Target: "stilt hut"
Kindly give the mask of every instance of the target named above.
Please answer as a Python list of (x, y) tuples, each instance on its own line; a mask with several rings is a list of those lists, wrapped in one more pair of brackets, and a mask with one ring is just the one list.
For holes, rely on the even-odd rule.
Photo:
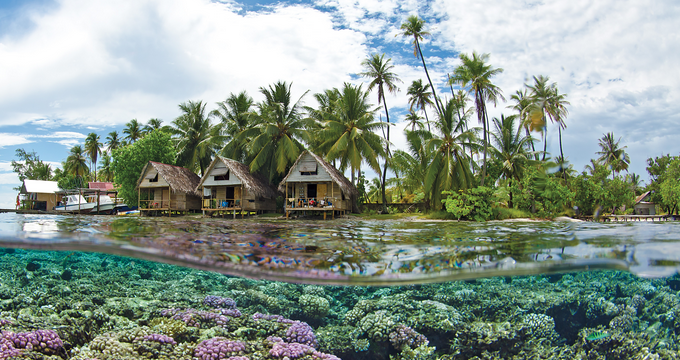
[(26, 179), (23, 182), (20, 192), (23, 202), (27, 205), (29, 209), (38, 210), (53, 210), (54, 208), (61, 199), (61, 195), (56, 194), (60, 191), (57, 181), (30, 180)]
[(309, 151), (305, 151), (300, 155), (287, 175), (279, 185), (279, 191), (285, 194), (285, 210), (287, 219), (291, 212), (300, 212), (304, 213), (315, 212), (323, 213), (324, 219), (329, 212), (334, 218), (336, 214), (344, 214), (348, 212), (359, 212), (356, 202), (358, 198), (358, 192), (354, 186), (341, 172), (317, 155)]
[(137, 183), (138, 195), (138, 206), (141, 215), (149, 214), (150, 212), (159, 213), (167, 212), (168, 216), (175, 212), (180, 212), (185, 213), (193, 210), (197, 211), (201, 209), (201, 198), (200, 193), (196, 190), (200, 181), (200, 177), (188, 169), (181, 167), (149, 161), (143, 169)]
[(276, 202), (277, 192), (258, 174), (251, 174), (247, 166), (234, 160), (217, 156), (210, 165), (201, 179), (197, 190), (203, 195), (202, 210), (204, 214), (232, 214), (235, 219), (237, 213), (243, 214), (253, 211), (257, 213), (276, 210)]

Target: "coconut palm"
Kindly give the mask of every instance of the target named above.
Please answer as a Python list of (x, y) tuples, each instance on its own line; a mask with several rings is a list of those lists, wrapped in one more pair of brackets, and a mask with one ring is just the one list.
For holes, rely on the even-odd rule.
[(224, 138), (221, 134), (221, 125), (214, 126), (206, 112), (206, 104), (201, 101), (189, 101), (179, 105), (182, 115), (173, 120), (171, 130), (173, 136), (173, 140), (176, 146), (177, 152), (177, 159), (176, 164), (187, 168), (194, 171), (199, 170), (202, 176), (205, 170), (210, 163), (217, 150), (222, 143)]
[(324, 114), (325, 119), (322, 123), (322, 130), (317, 133), (320, 140), (319, 148), (326, 154), (326, 161), (340, 160), (340, 170), (351, 169), (353, 184), (354, 182), (354, 174), (359, 172), (362, 161), (366, 161), (371, 168), (377, 173), (381, 172), (380, 166), (377, 160), (379, 156), (384, 158), (386, 154), (382, 147), (382, 139), (374, 132), (387, 124), (375, 121), (375, 110), (371, 109), (371, 105), (368, 101), (369, 92), (364, 92), (361, 85), (357, 86), (345, 83), (338, 99), (331, 111)]
[(455, 100), (451, 99), (444, 107), (435, 126), (436, 132), (427, 144), (427, 150), (433, 152), (432, 160), (425, 176), (425, 193), (430, 195), (432, 204), (441, 204), (441, 191), (466, 189), (473, 186), (473, 179), (468, 156), (464, 150), (464, 146), (471, 148), (476, 147), (476, 137), (473, 131), (463, 129), (464, 123), (456, 119), (456, 107)]
[(108, 150), (109, 150), (112, 154), (114, 150), (118, 148), (122, 145), (120, 139), (119, 140), (119, 135), (117, 131), (111, 131), (107, 137), (107, 142), (106, 142)]
[[(362, 62), (365, 71), (360, 74), (370, 79), (371, 81), (368, 87), (368, 92), (377, 87), (378, 97), (378, 104), (383, 104), (386, 115), (387, 124), (391, 124), (385, 98), (385, 87), (389, 93), (396, 94), (399, 90), (395, 83), (402, 82), (392, 70), (394, 66), (390, 64), (391, 59), (384, 60), (385, 53), (381, 55), (375, 54)], [(386, 196), (385, 190), (386, 182), (386, 176), (388, 164), (388, 160), (386, 156), (382, 177), (383, 208), (383, 212), (387, 213)], [(386, 153), (388, 157), (390, 156), (389, 141), (389, 125), (385, 139)]]
[(539, 155), (535, 149), (535, 145), (531, 136), (531, 131), (534, 131), (533, 125), (530, 120), (529, 111), (531, 103), (531, 100), (527, 93), (526, 89), (522, 90), (518, 90), (509, 98), (516, 103), (512, 106), (508, 106), (516, 111), (520, 121), (520, 125), (525, 131), (527, 137), (529, 137), (529, 143), (534, 154), (535, 160), (538, 160)]
[[(522, 135), (522, 125), (516, 123), (517, 116), (513, 115), (506, 117), (502, 114), (500, 119), (496, 118), (493, 119), (494, 129), (491, 133), (494, 144), (492, 151), (495, 156), (501, 163), (501, 174), (508, 182), (508, 186), (511, 186), (513, 180), (519, 181), (523, 176), (525, 168), (532, 164), (530, 158), (532, 153), (527, 150), (527, 144), (530, 140), (530, 136)], [(512, 209), (512, 193), (511, 191), (508, 206)]]
[(137, 119), (133, 119), (127, 123), (123, 133), (128, 135), (124, 138), (131, 143), (133, 143), (143, 136), (143, 133), (141, 129), (140, 124)]
[(630, 160), (629, 155), (625, 152), (626, 146), (619, 148), (620, 139), (616, 141), (612, 132), (605, 134), (599, 141), (599, 145), (602, 150), (595, 153), (601, 156), (597, 160), (598, 163), (609, 167), (612, 169), (612, 178), (621, 171), (627, 171)]
[(90, 158), (93, 170), (94, 168), (94, 181), (97, 181), (97, 177), (96, 172), (98, 155), (101, 154), (101, 148), (103, 145), (100, 141), (100, 136), (95, 133), (89, 133), (85, 141), (84, 149), (88, 157)]
[(254, 103), (253, 99), (248, 95), (246, 91), (242, 91), (238, 95), (231, 93), (228, 98), (224, 101), (217, 103), (218, 108), (212, 111), (211, 115), (219, 119), (223, 126), (224, 135), (226, 139), (226, 143), (220, 152), (223, 156), (239, 161), (247, 161), (246, 156), (246, 148), (248, 139), (239, 136), (246, 130), (254, 126), (257, 119), (256, 114), (251, 111)]
[(87, 165), (87, 158), (84, 151), (80, 145), (74, 145), (71, 149), (69, 154), (64, 164), (66, 173), (74, 175), (78, 178), (82, 177), (89, 172), (89, 168)]
[(248, 146), (249, 153), (252, 158), (250, 165), (251, 172), (260, 171), (268, 178), (271, 183), (276, 183), (276, 178), (282, 176), (286, 171), (297, 159), (304, 148), (303, 142), (310, 143), (310, 134), (306, 129), (307, 121), (301, 116), (301, 100), (308, 93), (306, 92), (293, 104), (291, 100), (291, 84), (280, 81), (266, 88), (261, 87), (260, 92), (265, 96), (265, 100), (258, 105), (258, 124), (254, 127), (243, 132), (241, 136), (252, 138)]
[(101, 180), (108, 182), (113, 181), (113, 173), (111, 165), (112, 161), (111, 157), (107, 151), (103, 151), (101, 159), (101, 165), (99, 168), (99, 172)]
[(425, 21), (416, 15), (410, 15), (400, 27), (402, 31), (401, 35), (405, 37), (413, 36), (414, 54), (416, 58), (420, 57), (431, 89), (433, 94), (434, 100), (438, 113), (442, 113), (442, 107), (436, 94), (436, 92), (429, 75), (422, 53), (420, 43), (425, 37), (430, 35), (430, 33), (424, 29)]
[(426, 105), (433, 105), (431, 98), (433, 92), (427, 91), (430, 87), (429, 83), (423, 86), (422, 79), (417, 79), (419, 80), (414, 80), (407, 90), (407, 95), (409, 95), (409, 99), (410, 111), (413, 111), (413, 108), (420, 109), (424, 112), (428, 128), (428, 131), (431, 131), (429, 119), (426, 110)]
[(502, 95), (501, 90), (491, 82), (491, 78), (504, 70), (500, 68), (494, 68), (487, 62), (489, 58), (489, 54), (479, 54), (473, 52), (472, 57), (461, 53), (459, 57), (463, 64), (456, 67), (449, 82), (459, 84), (464, 88), (468, 88), (468, 92), (474, 95), (476, 112), (478, 116), (478, 120), (483, 126), (483, 136), (484, 156), (481, 180), (482, 187), (485, 181), (487, 162), (487, 151), (489, 139), (488, 130), (488, 115), (486, 109), (486, 102), (489, 101), (496, 105), (498, 99), (505, 100)]
[[(405, 121), (407, 121), (407, 126), (411, 126), (411, 131), (415, 131), (417, 126), (419, 130), (423, 130), (424, 126), (422, 122), (422, 117), (421, 117), (417, 114), (411, 110), (405, 117)], [(429, 132), (429, 127), (428, 130)]]
[[(408, 151), (399, 150), (395, 151), (391, 164), (395, 172), (401, 173), (401, 185), (406, 190), (412, 193), (420, 191), (424, 191), (426, 174), (432, 159), (433, 151), (429, 151), (426, 145), (432, 137), (432, 133), (428, 131), (417, 130), (415, 131), (406, 131), (406, 138), (408, 147)], [(430, 197), (425, 197), (426, 207), (430, 207)]]
[(161, 119), (156, 118), (152, 118), (147, 121), (147, 124), (143, 126), (142, 132), (144, 135), (149, 133), (155, 130), (158, 130), (163, 128), (162, 121)]
[(544, 141), (544, 147), (542, 160), (545, 160), (547, 152), (547, 119), (553, 123), (557, 123), (558, 127), (560, 148), (560, 156), (564, 158), (561, 139), (561, 129), (566, 127), (564, 120), (568, 112), (565, 106), (570, 104), (566, 100), (566, 94), (559, 94), (556, 82), (549, 84), (549, 77), (540, 75), (533, 77), (534, 81), (534, 85), (526, 85), (530, 93), (530, 103), (527, 109), (528, 113), (528, 120), (533, 128), (541, 129)]

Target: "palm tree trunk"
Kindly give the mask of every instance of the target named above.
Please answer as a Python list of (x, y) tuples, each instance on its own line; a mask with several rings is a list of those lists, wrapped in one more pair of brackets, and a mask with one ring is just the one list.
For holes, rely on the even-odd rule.
[(539, 159), (539, 155), (535, 153), (535, 146), (533, 140), (533, 138), (531, 138), (531, 134), (529, 128), (526, 126), (524, 126), (527, 136), (528, 138), (529, 136), (529, 143), (530, 143), (532, 148), (532, 152), (534, 152), (534, 157), (537, 162)]
[(431, 132), (430, 124), (428, 116), (426, 111), (424, 107), (423, 106), (423, 110), (426, 118), (426, 122), (428, 127), (428, 132)]
[(513, 196), (511, 187), (512, 185), (512, 178), (510, 178), (508, 183), (509, 193), (509, 197), (508, 208), (512, 209), (513, 207)]
[(483, 163), (481, 179), (481, 186), (484, 186), (485, 178), (486, 174), (487, 156), (487, 128), (485, 118), (485, 112), (484, 105), (483, 101), (481, 97), (482, 94), (477, 89), (475, 92), (475, 98), (479, 122), (482, 122), (483, 126), (484, 153), (483, 156)]
[(543, 152), (542, 161), (545, 161), (545, 159), (547, 151), (547, 125), (546, 121), (545, 116), (543, 117), (544, 123), (544, 148)]
[(438, 112), (440, 115), (442, 112), (441, 107), (439, 103), (439, 100), (436, 94), (436, 91), (431, 81), (428, 70), (427, 69), (421, 49), (417, 38), (415, 38), (415, 42), (418, 49), (425, 72), (428, 79), (428, 81), (432, 89), (433, 95)]
[(387, 204), (386, 197), (386, 175), (388, 163), (388, 159), (391, 155), (390, 156), (389, 139), (390, 132), (389, 123), (390, 125), (388, 110), (386, 105), (386, 101), (383, 94), (383, 103), (386, 114), (387, 123), (388, 123), (386, 140), (386, 154), (384, 168), (382, 176), (381, 189), (382, 194), (383, 212), (385, 214), (388, 212), (386, 202)]
[(566, 172), (564, 168), (565, 159), (563, 154), (562, 141), (561, 131), (561, 127), (558, 122), (559, 146), (560, 144), (560, 155), (562, 160), (561, 169), (562, 167), (563, 177), (565, 181), (566, 179)]

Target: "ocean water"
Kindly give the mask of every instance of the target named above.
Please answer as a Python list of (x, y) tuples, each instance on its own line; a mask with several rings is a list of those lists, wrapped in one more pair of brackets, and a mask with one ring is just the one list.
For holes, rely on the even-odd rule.
[(336, 220), (332, 221), (233, 220), (192, 218), (121, 218), (102, 216), (67, 216), (0, 214), (0, 358), (73, 359), (392, 359), (677, 359), (680, 341), (680, 278), (677, 274), (680, 258), (680, 223), (495, 222), (482, 223)]

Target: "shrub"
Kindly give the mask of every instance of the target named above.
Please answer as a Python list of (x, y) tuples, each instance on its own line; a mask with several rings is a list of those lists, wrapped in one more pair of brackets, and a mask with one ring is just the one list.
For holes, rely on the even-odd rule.
[(445, 191), (441, 194), (447, 195), (446, 199), (441, 201), (445, 204), (447, 212), (452, 213), (455, 218), (459, 219), (463, 218), (468, 219), (473, 219), (476, 221), (485, 221), (491, 219), (493, 215), (492, 207), (491, 206), (494, 200), (492, 188), (481, 186), (470, 189), (460, 190), (457, 192), (449, 191)]

